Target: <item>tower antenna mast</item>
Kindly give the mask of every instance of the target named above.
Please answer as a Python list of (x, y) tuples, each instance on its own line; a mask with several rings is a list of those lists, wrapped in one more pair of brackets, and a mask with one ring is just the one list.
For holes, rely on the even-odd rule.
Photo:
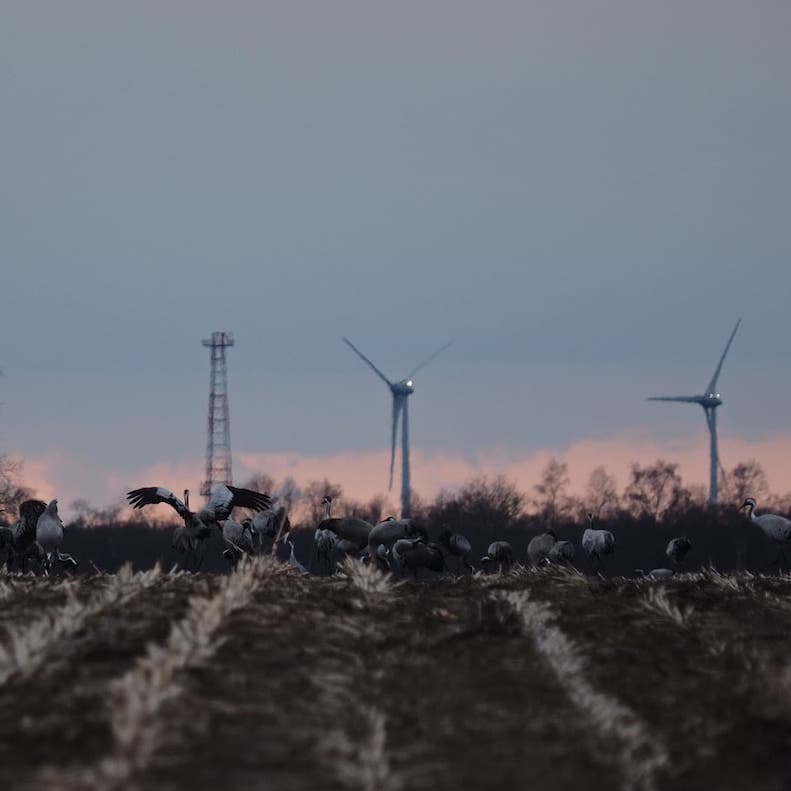
[(207, 426), (206, 477), (200, 488), (201, 495), (208, 499), (217, 484), (231, 485), (232, 481), (231, 460), (230, 425), (227, 380), (226, 348), (234, 345), (233, 333), (217, 331), (212, 333), (211, 338), (202, 340), (202, 344), (210, 349), (211, 368)]

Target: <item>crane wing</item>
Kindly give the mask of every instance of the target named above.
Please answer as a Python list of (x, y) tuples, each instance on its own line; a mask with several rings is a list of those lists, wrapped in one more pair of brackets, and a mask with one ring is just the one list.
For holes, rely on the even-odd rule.
[(246, 508), (258, 511), (263, 511), (271, 508), (272, 502), (269, 495), (248, 489), (229, 486), (227, 488), (233, 494), (231, 509), (237, 507)]
[(17, 549), (24, 549), (35, 541), (37, 521), (47, 508), (47, 504), (40, 500), (26, 500), (19, 506), (19, 520), (14, 531), (14, 542)]
[(190, 517), (190, 512), (186, 505), (169, 490), (162, 487), (142, 487), (128, 492), (126, 497), (132, 507), (136, 509), (140, 509), (147, 505), (165, 503), (169, 505), (185, 520)]

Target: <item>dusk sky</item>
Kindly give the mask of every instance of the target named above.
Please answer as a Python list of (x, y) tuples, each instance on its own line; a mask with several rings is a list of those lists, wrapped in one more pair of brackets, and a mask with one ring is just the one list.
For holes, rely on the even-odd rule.
[(677, 460), (688, 483), (707, 481), (708, 439), (702, 410), (694, 405), (649, 403), (646, 396), (702, 393), (737, 317), (743, 319), (718, 385), (725, 403), (718, 413), (722, 463), (760, 460), (778, 494), (791, 490), (791, 428), (789, 424), (791, 313), (791, 3), (722, 0), (474, 2), (35, 2), (6, 0), (0, 13), (0, 258), (3, 274), (0, 319), (0, 451), (25, 460), (23, 479), (43, 496), (108, 505), (133, 486), (197, 487), (202, 477), (210, 357), (200, 342), (214, 330), (232, 330), (237, 340), (228, 357), (235, 482), (258, 470), (303, 481), (326, 476), (360, 499), (386, 490), (390, 397), (384, 385), (340, 341), (346, 335), (390, 377), (398, 379), (449, 338), (456, 342), (418, 376), (410, 405), (414, 488), (426, 496), (478, 473), (505, 473), (529, 490), (550, 455), (566, 459), (578, 488), (597, 463), (609, 468), (624, 486), (629, 461)]

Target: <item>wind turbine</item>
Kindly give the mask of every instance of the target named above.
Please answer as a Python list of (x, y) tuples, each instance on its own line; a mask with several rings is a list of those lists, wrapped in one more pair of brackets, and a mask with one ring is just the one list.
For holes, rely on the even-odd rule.
[(357, 348), (344, 336), (343, 341), (383, 380), (393, 395), (392, 417), (391, 454), (389, 482), (389, 490), (393, 487), (394, 464), (399, 417), (402, 417), (402, 466), (401, 489), (402, 518), (408, 518), (410, 514), (410, 466), (408, 412), (408, 398), (414, 391), (413, 376), (431, 362), (443, 351), (450, 346), (453, 341), (448, 342), (428, 357), (411, 371), (405, 378), (396, 382), (391, 381)]
[(718, 498), (718, 477), (719, 463), (716, 422), (716, 409), (723, 403), (720, 395), (716, 390), (717, 381), (725, 358), (742, 320), (738, 319), (726, 345), (712, 378), (704, 394), (691, 396), (652, 397), (647, 400), (656, 401), (673, 401), (699, 404), (704, 410), (710, 435), (710, 483), (709, 504), (713, 506), (717, 504)]

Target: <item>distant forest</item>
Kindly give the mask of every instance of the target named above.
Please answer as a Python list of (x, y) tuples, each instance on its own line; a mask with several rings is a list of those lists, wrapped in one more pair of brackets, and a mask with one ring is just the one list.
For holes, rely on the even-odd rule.
[[(424, 523), (433, 538), (445, 527), (464, 534), (471, 541), (475, 558), (483, 556), (491, 540), (511, 541), (518, 562), (526, 562), (526, 545), (533, 536), (551, 528), (559, 538), (574, 541), (577, 552), (575, 566), (586, 571), (588, 567), (579, 543), (590, 511), (595, 516), (595, 526), (611, 530), (616, 538), (616, 553), (605, 565), (604, 574), (632, 576), (637, 568), (649, 569), (669, 565), (663, 550), (672, 537), (687, 535), (694, 546), (683, 568), (688, 571), (710, 564), (723, 571), (738, 569), (762, 570), (777, 554), (777, 549), (739, 509), (748, 495), (758, 500), (758, 511), (791, 515), (791, 492), (781, 496), (770, 492), (764, 471), (756, 461), (746, 461), (720, 474), (720, 505), (710, 509), (704, 487), (684, 485), (676, 463), (660, 460), (646, 466), (632, 464), (628, 484), (619, 492), (614, 477), (602, 466), (592, 471), (583, 497), (570, 496), (568, 466), (558, 459), (550, 459), (530, 493), (523, 492), (503, 476), (479, 476), (455, 488), (441, 491), (433, 500), (425, 500), (417, 493), (412, 494), (412, 517)], [(169, 567), (180, 559), (171, 548), (171, 532), (179, 517), (148, 509), (131, 513), (118, 506), (98, 509), (83, 499), (68, 504), (75, 517), (67, 523), (63, 549), (79, 559), (81, 571), (114, 571), (129, 560), (137, 568), (148, 568), (158, 561)], [(320, 502), (326, 493), (334, 497), (333, 516), (353, 515), (374, 523), (395, 512), (386, 510), (388, 499), (381, 494), (362, 504), (343, 496), (342, 487), (328, 479), (300, 485), (290, 479), (278, 481), (263, 473), (239, 484), (274, 495), (276, 505), (288, 508), (297, 556), (307, 567), (313, 565), (313, 529), (325, 513)], [(20, 465), (4, 456), (0, 459), (0, 523), (14, 523), (18, 504), (36, 493), (20, 484)], [(203, 570), (226, 571), (220, 535), (211, 537)]]

